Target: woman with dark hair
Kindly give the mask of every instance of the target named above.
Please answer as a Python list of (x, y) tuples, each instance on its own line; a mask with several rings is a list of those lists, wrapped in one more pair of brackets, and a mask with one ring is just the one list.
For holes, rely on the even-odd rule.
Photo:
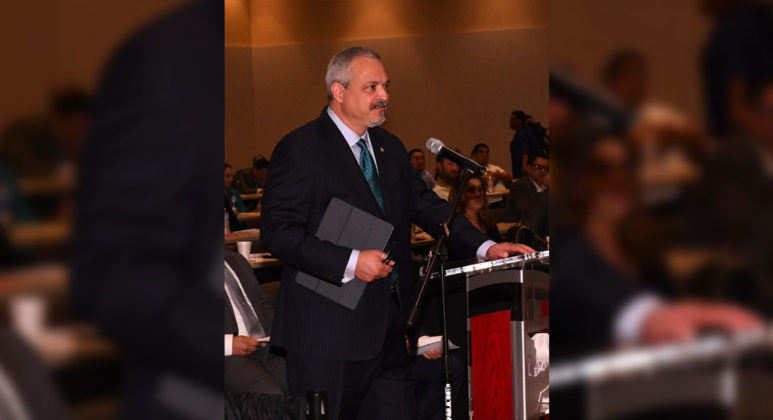
[[(476, 176), (469, 179), (464, 188), (461, 199), (455, 211), (459, 215), (464, 215), (470, 222), (474, 226), (484, 233), (491, 239), (496, 242), (501, 242), (502, 239), (497, 227), (490, 216), (488, 210), (485, 185), (481, 177)], [(453, 185), (449, 194), (449, 200), (453, 199), (456, 195), (457, 191), (457, 186)]]

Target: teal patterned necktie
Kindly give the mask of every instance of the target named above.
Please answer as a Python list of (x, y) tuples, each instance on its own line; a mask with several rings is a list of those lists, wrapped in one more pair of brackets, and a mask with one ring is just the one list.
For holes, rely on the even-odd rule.
[(360, 139), (357, 143), (360, 149), (359, 165), (383, 213), (386, 214), (384, 205), (383, 196), (379, 179), (372, 157), (368, 149), (365, 139)]
[[(361, 139), (356, 143), (360, 148), (360, 156), (359, 161), (360, 167), (383, 213), (386, 214), (383, 199), (382, 191), (378, 175), (371, 155), (368, 149), (365, 139)], [(389, 275), (391, 286), (396, 291), (394, 296), (396, 297), (398, 306), (401, 307), (401, 303), (399, 299), (399, 289), (397, 281), (397, 273), (393, 270)]]

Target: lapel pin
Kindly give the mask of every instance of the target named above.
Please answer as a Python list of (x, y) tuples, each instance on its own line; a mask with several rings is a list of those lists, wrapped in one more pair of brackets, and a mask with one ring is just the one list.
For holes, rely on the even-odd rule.
[(381, 147), (379, 149), (381, 153), (384, 153), (384, 149), (385, 148)]

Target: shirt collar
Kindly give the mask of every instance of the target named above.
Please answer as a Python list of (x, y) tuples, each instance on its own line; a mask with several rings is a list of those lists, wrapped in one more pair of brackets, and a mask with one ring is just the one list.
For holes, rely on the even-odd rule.
[(540, 193), (546, 189), (548, 188), (545, 186), (541, 186), (534, 180), (529, 176), (527, 175), (528, 178), (536, 188), (538, 193)]
[(363, 136), (358, 135), (341, 120), (332, 109), (332, 108), (328, 106), (326, 111), (343, 136), (350, 148), (357, 144), (357, 143), (363, 137), (369, 144), (370, 140), (369, 137), (368, 130), (366, 130)]

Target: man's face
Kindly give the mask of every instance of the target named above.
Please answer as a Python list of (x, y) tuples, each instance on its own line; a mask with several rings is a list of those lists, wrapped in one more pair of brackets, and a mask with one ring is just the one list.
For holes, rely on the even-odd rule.
[(488, 165), (489, 161), (489, 148), (484, 146), (478, 148), (475, 153), (472, 154), (472, 158), (479, 164), (484, 166)]
[(348, 88), (344, 88), (340, 83), (333, 83), (333, 100), (339, 102), (342, 115), (340, 116), (356, 133), (364, 132), (367, 128), (377, 126), (385, 122), (385, 113), (389, 98), (387, 91), (389, 80), (384, 67), (379, 60), (368, 57), (357, 57), (349, 64), (349, 72), (350, 80)]
[(546, 158), (536, 157), (533, 164), (527, 165), (527, 171), (530, 177), (541, 186), (544, 184), (545, 177), (549, 172), (549, 162)]
[(415, 152), (413, 152), (410, 157), (410, 162), (413, 167), (418, 171), (421, 171), (425, 169), (425, 157), (423, 153), (419, 151)]
[(510, 123), (510, 128), (516, 131), (520, 130), (523, 127), (524, 121), (514, 115), (511, 115), (509, 125)]
[(447, 159), (441, 159), (437, 164), (438, 176), (448, 183), (453, 185), (457, 182), (460, 170), (459, 166), (455, 163)]
[(231, 185), (233, 178), (233, 173), (232, 168), (226, 166), (225, 171), (225, 187), (227, 188)]
[(254, 169), (254, 172), (257, 180), (259, 184), (261, 184), (265, 183), (266, 177), (267, 179), (268, 168), (264, 168), (260, 169)]

